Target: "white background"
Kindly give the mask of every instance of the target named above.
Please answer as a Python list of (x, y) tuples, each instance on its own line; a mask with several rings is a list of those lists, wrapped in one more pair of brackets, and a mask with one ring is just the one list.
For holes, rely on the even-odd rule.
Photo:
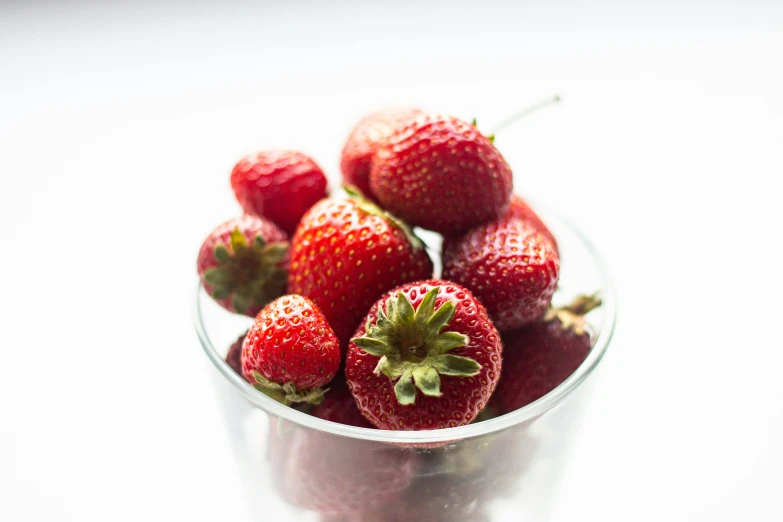
[(528, 103), (557, 92), (565, 101), (504, 131), (496, 141), (515, 171), (517, 191), (555, 207), (579, 223), (604, 253), (616, 282), (621, 312), (616, 337), (601, 371), (553, 520), (782, 520), (783, 410), (781, 319), (781, 178), (783, 168), (783, 3), (771, 2), (576, 2), (511, 4), (398, 2), (382, 7), (313, 2), (217, 3), (135, 3), (0, 2), (0, 350), (0, 520), (248, 520), (232, 457), (207, 377), (209, 369), (190, 325), (189, 308), (195, 277), (195, 254), (205, 232), (237, 212), (228, 184), (228, 170), (241, 155), (258, 148), (289, 147), (308, 151), (334, 176), (343, 138), (357, 118), (374, 107), (413, 104), (455, 114), (488, 127)]

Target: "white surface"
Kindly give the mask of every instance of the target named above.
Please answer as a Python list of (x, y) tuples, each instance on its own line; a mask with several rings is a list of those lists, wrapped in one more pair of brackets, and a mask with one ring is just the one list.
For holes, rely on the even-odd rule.
[(565, 211), (593, 237), (614, 272), (621, 306), (619, 324), (567, 475), (555, 520), (780, 520), (783, 423), (780, 325), (780, 249), (783, 99), (783, 8), (774, 2), (715, 3), (708, 9), (695, 2), (528, 4), (514, 8), (478, 3), (361, 8), (312, 2), (270, 2), (264, 5), (0, 3), (0, 224), (2, 248), (0, 403), (0, 520), (246, 520), (247, 514), (202, 355), (188, 321), (195, 253), (204, 233), (236, 211), (226, 177), (235, 160), (250, 149), (280, 146), (304, 149), (335, 175), (341, 142), (355, 119), (374, 106), (414, 103), (491, 124), (529, 102), (558, 91), (565, 102), (504, 131), (497, 143), (515, 170), (518, 190)]

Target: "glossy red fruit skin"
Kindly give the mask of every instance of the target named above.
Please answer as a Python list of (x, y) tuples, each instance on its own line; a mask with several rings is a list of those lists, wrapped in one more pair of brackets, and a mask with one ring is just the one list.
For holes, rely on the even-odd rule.
[(263, 151), (243, 157), (233, 168), (230, 178), (231, 185), (237, 200), (247, 213), (268, 218), (288, 234), (293, 234), (303, 214), (315, 203), (326, 196), (327, 180), (323, 171), (311, 158), (299, 152), (291, 151)]
[(245, 333), (238, 338), (230, 347), (226, 356), (226, 362), (238, 375), (243, 376), (241, 361), (242, 346), (247, 333)]
[(383, 305), (388, 297), (403, 292), (416, 310), (428, 291), (435, 287), (441, 287), (435, 303), (436, 310), (449, 299), (456, 307), (454, 318), (443, 330), (461, 333), (468, 337), (468, 345), (449, 351), (453, 355), (472, 358), (482, 366), (480, 372), (472, 377), (441, 376), (440, 388), (443, 397), (430, 397), (418, 393), (414, 404), (403, 406), (399, 404), (395, 396), (393, 381), (384, 375), (376, 376), (373, 372), (380, 358), (369, 354), (352, 342), (348, 346), (345, 371), (349, 387), (362, 414), (378, 428), (392, 430), (425, 430), (461, 426), (469, 423), (487, 403), (494, 390), (500, 375), (503, 349), (500, 337), (479, 301), (466, 289), (449, 281), (429, 280), (404, 285), (389, 292), (376, 302), (353, 337), (361, 337), (366, 333), (366, 321), (376, 322), (379, 307)]
[(410, 120), (423, 113), (419, 109), (411, 108), (396, 108), (371, 113), (360, 120), (351, 132), (347, 139), (342, 151), (340, 165), (344, 183), (357, 187), (368, 199), (375, 200), (370, 187), (369, 176), (372, 157), (378, 149), (394, 131)]
[(521, 329), (503, 334), (504, 350), (504, 366), (500, 381), (490, 404), (500, 414), (512, 412), (546, 395), (569, 377), (585, 360), (591, 349), (591, 341), (588, 333), (578, 334), (571, 330), (565, 330), (558, 318), (548, 321), (541, 321)]
[(338, 374), (328, 385), (329, 390), (326, 394), (322, 403), (312, 407), (309, 413), (313, 416), (329, 421), (352, 426), (367, 428), (375, 428), (367, 419), (365, 419), (358, 408), (342, 374)]
[[(211, 232), (205, 240), (200, 248), (197, 260), (197, 270), (205, 290), (208, 294), (212, 295), (213, 287), (204, 281), (204, 272), (219, 265), (214, 256), (214, 249), (217, 244), (229, 245), (231, 233), (238, 228), (245, 237), (249, 244), (252, 244), (256, 236), (262, 236), (267, 243), (288, 242), (288, 236), (273, 223), (265, 218), (245, 214), (240, 217), (232, 219), (220, 225)], [(229, 311), (236, 312), (230, 297), (225, 299), (215, 299), (219, 304)], [(262, 309), (259, 305), (250, 309), (244, 314), (253, 317)], [(287, 257), (280, 263), (280, 267), (287, 267), (289, 262)]]
[(445, 235), (455, 235), (482, 223), (500, 218), (507, 209), (512, 188), (512, 172), (504, 158), (488, 139), (478, 132), (475, 126), (452, 117), (435, 115), (422, 115), (393, 133), (373, 157), (370, 174), (370, 184), (372, 192), (384, 207), (411, 225), (435, 231)]
[(559, 252), (556, 239), (540, 217), (529, 205), (524, 199), (517, 195), (512, 195), (511, 202), (507, 211), (504, 215), (502, 219), (510, 219), (517, 218), (530, 224), (550, 241), (554, 247), (555, 251)]
[(340, 367), (341, 359), (338, 341), (318, 307), (307, 298), (296, 295), (285, 295), (268, 304), (257, 316), (244, 341), (241, 356), (243, 376), (250, 382), (255, 382), (251, 372), (256, 371), (268, 379), (279, 384), (291, 382), (300, 390), (323, 387), (333, 379)]
[(502, 332), (518, 328), (540, 319), (547, 310), (557, 286), (560, 267), (559, 255), (550, 241), (528, 222), (513, 218), (504, 219), (474, 228), (459, 239), (445, 242), (443, 256), (443, 277), (469, 288), (484, 305), (498, 330)]
[(432, 277), (433, 265), (424, 248), (415, 249), (408, 241), (404, 233), (385, 218), (370, 214), (360, 209), (355, 201), (329, 198), (316, 204), (304, 217), (292, 240), (288, 291), (306, 296), (318, 305), (334, 330), (342, 346), (346, 346), (351, 336), (374, 302), (386, 291), (404, 283)]

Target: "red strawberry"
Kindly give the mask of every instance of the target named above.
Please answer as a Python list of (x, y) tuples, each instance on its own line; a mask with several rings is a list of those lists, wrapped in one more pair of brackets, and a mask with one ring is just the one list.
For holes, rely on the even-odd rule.
[(293, 438), (288, 443), (288, 453), (277, 474), (284, 497), (291, 503), (302, 508), (314, 511), (324, 516), (339, 513), (345, 516), (342, 520), (356, 520), (359, 515), (396, 501), (415, 476), (416, 457), (414, 452), (389, 445), (327, 434), (313, 430), (299, 429), (289, 435)]
[(501, 415), (518, 409), (544, 396), (568, 378), (583, 363), (591, 348), (591, 338), (585, 328), (584, 315), (601, 304), (595, 296), (589, 297), (582, 296), (566, 307), (550, 310), (544, 320), (503, 335), (504, 349), (504, 366), (502, 376), (491, 402), (491, 406)]
[(382, 143), (398, 128), (409, 120), (422, 113), (419, 109), (411, 108), (405, 109), (392, 109), (371, 113), (360, 120), (349, 136), (342, 151), (340, 164), (344, 182), (357, 188), (369, 199), (374, 199), (370, 189), (369, 178), (370, 166), (372, 157)]
[(394, 132), (373, 157), (370, 175), (370, 185), (373, 193), (384, 207), (413, 226), (418, 226), (448, 235), (455, 235), (482, 223), (501, 217), (508, 207), (512, 186), (511, 169), (492, 143), (472, 125), (452, 117), (435, 115), (424, 115)]
[(500, 376), (502, 346), (499, 335), (490, 321), (483, 306), (468, 290), (450, 282), (431, 280), (404, 285), (390, 292), (375, 303), (348, 348), (345, 370), (349, 386), (362, 413), (378, 428), (393, 430), (421, 430), (452, 427), (468, 424), (486, 404)]
[(242, 368), (244, 377), (255, 384), (258, 390), (283, 403), (308, 402), (315, 404), (321, 402), (325, 391), (320, 389), (334, 378), (340, 366), (340, 351), (337, 339), (318, 307), (307, 298), (296, 295), (287, 295), (273, 301), (260, 312), (245, 339), (242, 350)]
[[(422, 453), (416, 480), (407, 490), (403, 498), (394, 505), (398, 508), (394, 521), (425, 520), (429, 522), (476, 522), (493, 519), (487, 511), (487, 507), (511, 493), (519, 493), (518, 484), (531, 469), (536, 451), (540, 452), (539, 443), (520, 424), (513, 429), (476, 439), (474, 443), (463, 441), (459, 444)], [(527, 521), (527, 517), (514, 519)]]
[(247, 215), (225, 222), (211, 232), (202, 245), (198, 255), (197, 269), (205, 289), (216, 301), (229, 311), (255, 316), (265, 305), (285, 292), (287, 273), (289, 245), (286, 234), (268, 220)]
[(247, 333), (241, 335), (230, 347), (226, 356), (226, 361), (231, 368), (238, 374), (241, 376), (243, 375), (241, 364), (241, 358), (242, 346)]
[(508, 219), (504, 218), (472, 229), (459, 239), (445, 241), (443, 257), (443, 277), (470, 288), (484, 305), (498, 330), (503, 331), (517, 328), (541, 318), (546, 311), (557, 285), (559, 274), (559, 256), (552, 243), (530, 223), (514, 218)]
[(231, 174), (231, 185), (238, 201), (246, 212), (254, 215), (266, 217), (290, 235), (294, 232), (303, 214), (315, 203), (326, 196), (327, 180), (321, 168), (309, 157), (299, 152), (287, 151), (266, 151), (246, 156), (237, 163)]
[(406, 282), (431, 277), (433, 265), (420, 241), (412, 235), (407, 227), (364, 199), (345, 200), (329, 198), (316, 204), (304, 217), (292, 241), (292, 259), (289, 281), (289, 291), (309, 297), (320, 307), (344, 347), (369, 308), (384, 292)]
[(512, 195), (511, 199), (511, 203), (506, 213), (504, 214), (503, 219), (517, 218), (527, 222), (537, 230), (545, 237), (550, 240), (556, 252), (558, 251), (557, 243), (554, 236), (538, 215), (528, 204), (524, 199), (517, 195)]
[(309, 413), (314, 416), (325, 420), (358, 427), (371, 428), (375, 427), (366, 420), (358, 409), (355, 401), (348, 387), (344, 375), (340, 374), (330, 383), (329, 393), (325, 397), (322, 403), (312, 408)]
[(382, 509), (377, 511), (371, 509), (366, 511), (363, 510), (337, 513), (324, 513), (318, 518), (318, 522), (366, 522), (371, 519), (374, 522), (391, 522), (389, 518), (384, 515), (384, 511)]

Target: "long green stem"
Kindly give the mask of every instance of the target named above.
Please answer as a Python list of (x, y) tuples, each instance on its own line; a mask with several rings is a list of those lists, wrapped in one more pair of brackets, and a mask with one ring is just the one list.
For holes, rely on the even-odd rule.
[(540, 101), (526, 107), (518, 111), (499, 123), (495, 125), (491, 133), (493, 137), (501, 130), (511, 125), (521, 119), (535, 112), (540, 109), (550, 105), (558, 103), (561, 99), (559, 95), (554, 95), (554, 96)]

